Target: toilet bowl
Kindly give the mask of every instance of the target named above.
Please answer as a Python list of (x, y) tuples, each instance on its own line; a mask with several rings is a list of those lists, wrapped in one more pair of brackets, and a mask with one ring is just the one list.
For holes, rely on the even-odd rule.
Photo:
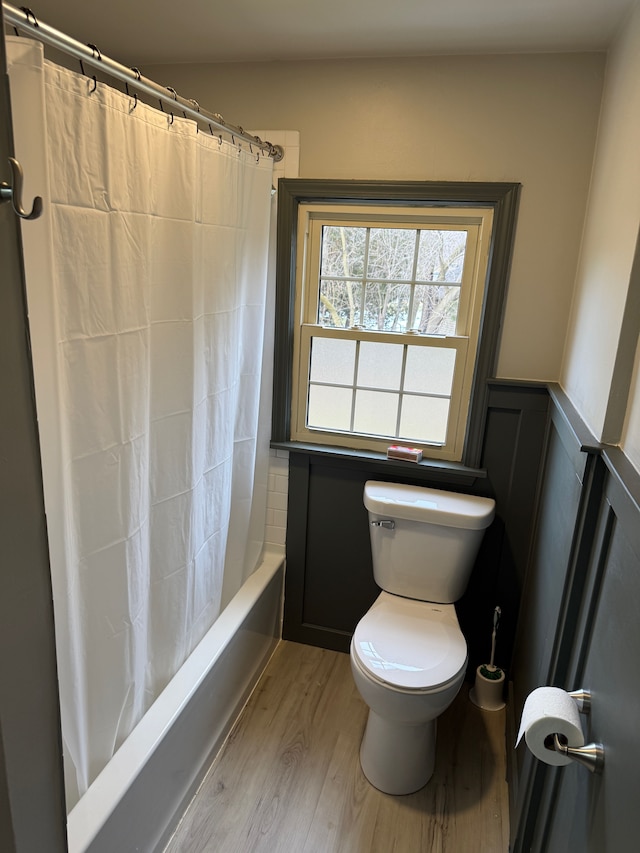
[(406, 794), (419, 790), (427, 783), (434, 770), (436, 719), (452, 702), (463, 683), (467, 661), (467, 645), (459, 626), (453, 605), (438, 605), (407, 599), (382, 592), (372, 607), (358, 624), (351, 645), (351, 669), (357, 688), (370, 710), (360, 752), (360, 761), (364, 774), (376, 788), (390, 794)]
[(385, 793), (399, 795), (413, 793), (426, 785), (434, 770), (437, 717), (451, 704), (463, 684), (467, 662), (467, 645), (459, 625), (453, 602), (464, 592), (484, 531), (494, 517), (494, 502), (490, 499), (417, 487), (371, 481), (366, 483), (364, 501), (369, 512), (374, 578), (383, 591), (357, 625), (350, 646), (351, 669), (356, 687), (370, 709), (360, 751), (360, 765), (369, 782)]

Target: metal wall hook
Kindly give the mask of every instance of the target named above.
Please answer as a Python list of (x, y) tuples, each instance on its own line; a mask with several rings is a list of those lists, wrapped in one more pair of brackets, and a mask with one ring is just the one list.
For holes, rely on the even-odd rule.
[(586, 767), (593, 773), (601, 774), (604, 764), (604, 746), (600, 743), (591, 743), (581, 747), (571, 747), (561, 741), (567, 741), (564, 737), (555, 733), (553, 736), (553, 748), (559, 753)]
[(31, 211), (27, 213), (22, 206), (23, 171), (19, 162), (13, 157), (8, 158), (12, 174), (11, 184), (4, 182), (0, 183), (0, 202), (5, 201), (10, 201), (13, 209), (17, 216), (26, 220), (31, 220), (36, 219), (41, 215), (43, 207), (42, 197), (36, 196), (34, 199)]

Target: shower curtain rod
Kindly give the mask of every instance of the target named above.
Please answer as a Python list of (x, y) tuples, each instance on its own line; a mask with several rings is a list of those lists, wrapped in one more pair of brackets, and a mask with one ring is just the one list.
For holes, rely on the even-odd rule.
[(86, 45), (38, 20), (33, 12), (25, 7), (18, 8), (2, 1), (5, 22), (10, 25), (27, 33), (33, 37), (77, 59), (81, 62), (102, 70), (115, 79), (125, 82), (128, 90), (129, 85), (143, 93), (171, 107), (170, 114), (177, 109), (187, 117), (207, 126), (212, 134), (215, 129), (231, 135), (233, 140), (240, 139), (265, 152), (277, 162), (283, 158), (284, 152), (281, 146), (273, 144), (250, 134), (241, 127), (228, 123), (218, 114), (211, 114), (201, 109), (196, 101), (182, 98), (175, 90), (169, 87), (163, 87), (143, 76), (137, 68), (129, 68), (107, 57), (94, 45)]

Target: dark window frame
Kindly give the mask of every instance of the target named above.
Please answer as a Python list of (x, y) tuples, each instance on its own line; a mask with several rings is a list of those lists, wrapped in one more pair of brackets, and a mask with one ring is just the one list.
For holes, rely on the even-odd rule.
[[(294, 312), (296, 277), (298, 211), (300, 204), (313, 203), (347, 204), (368, 204), (380, 206), (492, 208), (494, 218), (486, 288), (464, 445), (462, 463), (449, 463), (475, 468), (479, 467), (488, 396), (488, 380), (495, 378), (498, 349), (515, 234), (515, 228), (521, 184), (508, 182), (412, 182), (299, 179), (281, 178), (278, 184), (277, 248), (276, 255), (276, 294), (272, 431), (272, 446), (293, 449), (300, 444), (290, 441), (293, 346), (295, 319)], [(329, 453), (337, 450), (328, 443), (325, 448)], [(322, 452), (323, 445), (316, 445), (314, 450)], [(350, 451), (350, 455), (372, 455)]]

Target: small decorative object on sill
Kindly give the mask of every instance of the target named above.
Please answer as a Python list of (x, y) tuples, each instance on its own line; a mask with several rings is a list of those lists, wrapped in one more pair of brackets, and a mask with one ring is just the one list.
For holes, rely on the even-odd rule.
[(414, 448), (398, 445), (392, 445), (387, 448), (387, 459), (393, 459), (418, 462), (422, 459), (422, 450), (418, 448)]

